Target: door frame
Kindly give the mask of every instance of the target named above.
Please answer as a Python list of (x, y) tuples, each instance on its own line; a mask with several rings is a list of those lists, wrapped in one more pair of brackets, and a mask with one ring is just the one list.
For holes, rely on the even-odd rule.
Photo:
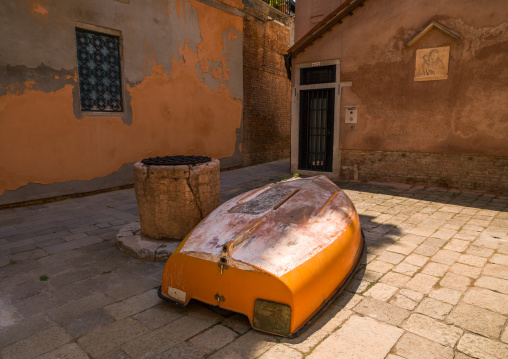
[[(340, 59), (311, 62), (298, 64), (294, 64), (293, 71), (295, 82), (291, 89), (292, 97), (291, 122), (291, 172), (300, 174), (305, 176), (324, 175), (331, 178), (338, 179), (340, 172), (340, 157), (339, 139), (340, 117)], [(334, 110), (334, 123), (332, 153), (332, 172), (327, 172), (303, 170), (298, 169), (299, 165), (300, 131), (300, 91), (305, 90), (326, 89), (329, 88), (334, 88), (335, 97)], [(300, 72), (302, 68), (307, 68), (319, 66), (326, 66), (328, 65), (336, 65), (336, 78), (334, 83), (327, 83), (308, 85), (300, 85)]]

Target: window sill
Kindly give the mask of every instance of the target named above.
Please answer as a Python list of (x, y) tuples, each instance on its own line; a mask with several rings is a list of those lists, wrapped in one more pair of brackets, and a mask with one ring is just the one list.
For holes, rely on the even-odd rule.
[(84, 117), (123, 117), (125, 116), (125, 112), (116, 112), (96, 111), (80, 111), (81, 116)]

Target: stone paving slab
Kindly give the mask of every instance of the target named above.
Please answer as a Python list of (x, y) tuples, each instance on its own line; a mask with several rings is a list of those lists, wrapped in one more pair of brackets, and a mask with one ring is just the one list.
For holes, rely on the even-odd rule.
[(508, 345), (504, 344), (482, 337), (482, 336), (466, 333), (461, 339), (456, 348), (464, 353), (476, 358), (485, 359), (495, 358), (498, 359), (508, 358)]
[[(288, 339), (253, 331), (247, 317), (195, 302), (182, 309), (159, 299), (155, 290), (160, 284), (164, 263), (134, 259), (116, 249), (115, 237), (120, 228), (139, 219), (133, 188), (45, 204), (0, 210), (0, 358), (125, 358), (375, 358), (399, 359), (420, 358), (508, 358), (508, 198), (432, 188), (367, 183), (339, 182), (357, 208), (366, 237), (367, 253), (364, 263), (348, 287), (309, 329), (296, 338)], [(290, 176), (288, 160), (221, 172), (221, 198), (223, 202), (241, 193)]]
[(113, 350), (124, 343), (130, 341), (134, 338), (142, 335), (148, 331), (143, 325), (131, 318), (127, 318), (98, 328), (83, 336), (77, 341), (78, 345), (93, 357), (97, 357)]
[(271, 348), (261, 356), (258, 358), (263, 359), (278, 359), (282, 358), (287, 359), (299, 359), (303, 358), (303, 354), (294, 349), (288, 347), (282, 344), (277, 344)]
[(399, 356), (403, 358), (420, 359), (450, 359), (454, 358), (454, 354), (453, 349), (439, 344), (430, 340), (411, 333), (407, 332), (401, 338), (395, 346), (394, 351)]
[(12, 345), (11, 345), (1, 351), (2, 358), (7, 359), (17, 359), (22, 358), (31, 359), (66, 344), (71, 340), (71, 336), (62, 328), (54, 327), (38, 333), (26, 339), (21, 340)]
[(88, 359), (89, 357), (86, 352), (83, 351), (78, 345), (74, 343), (70, 343), (63, 346), (50, 352), (38, 357), (40, 359), (56, 359), (54, 358), (63, 359)]
[(218, 350), (232, 342), (238, 337), (237, 333), (223, 325), (218, 325), (206, 330), (190, 339), (189, 343), (200, 349), (206, 354), (210, 354)]
[(388, 303), (371, 298), (366, 298), (353, 308), (353, 311), (363, 315), (368, 316), (377, 320), (383, 322), (396, 326), (400, 325), (410, 314), (409, 310), (404, 309)]
[(119, 320), (125, 318), (143, 311), (156, 305), (162, 303), (162, 299), (158, 298), (156, 289), (153, 289), (146, 292), (129, 298), (121, 302), (115, 303), (104, 307), (104, 311), (109, 315), (116, 320)]
[(504, 294), (508, 294), (508, 280), (505, 280), (491, 277), (487, 276), (483, 276), (481, 277), (475, 281), (475, 286), (477, 286), (493, 290)]
[(447, 325), (439, 321), (424, 315), (418, 314), (412, 314), (404, 324), (402, 327), (408, 331), (431, 340), (445, 346), (453, 347), (463, 334), (462, 330), (451, 325)]
[(149, 357), (153, 355), (161, 353), (197, 335), (201, 332), (212, 326), (220, 321), (220, 316), (204, 308), (201, 308), (196, 311), (192, 311), (188, 314), (154, 331), (148, 333), (135, 340), (130, 340), (121, 347), (123, 351), (131, 357), (139, 358), (144, 357)]
[(474, 287), (468, 290), (465, 294), (463, 300), (466, 303), (474, 305), (500, 313), (508, 316), (508, 295), (503, 294), (492, 291), (487, 289), (479, 288)]
[(346, 309), (341, 306), (333, 306), (323, 314), (316, 322), (312, 324), (310, 328), (298, 337), (293, 339), (282, 338), (280, 341), (290, 347), (297, 350), (302, 353), (307, 354), (317, 345), (345, 322), (353, 313), (351, 310)]
[(441, 320), (445, 319), (450, 312), (453, 307), (452, 305), (432, 298), (426, 298), (422, 300), (422, 301), (415, 310), (415, 312), (426, 315), (432, 318)]
[(462, 303), (455, 307), (448, 317), (446, 318), (446, 322), (475, 333), (494, 339), (498, 339), (503, 330), (507, 318), (500, 314), (475, 306)]
[(372, 318), (364, 317), (352, 316), (342, 327), (327, 338), (307, 357), (313, 359), (317, 358), (321, 359), (330, 358), (356, 358), (369, 359), (384, 358), (389, 352), (393, 346), (403, 334), (403, 330), (393, 326), (379, 322)]
[(261, 333), (250, 329), (247, 333), (241, 336), (236, 340), (213, 354), (210, 358), (217, 359), (225, 359), (248, 358), (256, 358), (262, 355), (275, 345), (277, 342), (277, 337)]

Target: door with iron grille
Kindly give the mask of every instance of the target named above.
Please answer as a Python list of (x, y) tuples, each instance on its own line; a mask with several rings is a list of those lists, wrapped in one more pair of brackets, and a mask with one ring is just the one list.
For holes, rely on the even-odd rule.
[(304, 90), (300, 91), (300, 112), (299, 165), (299, 169), (304, 170), (331, 172), (333, 160), (333, 132), (334, 122), (335, 88), (325, 88), (323, 89)]

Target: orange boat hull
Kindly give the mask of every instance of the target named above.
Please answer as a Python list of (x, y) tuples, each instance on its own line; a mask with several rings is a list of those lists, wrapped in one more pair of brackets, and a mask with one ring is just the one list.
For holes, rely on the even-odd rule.
[[(345, 224), (334, 238), (323, 240), (324, 245), (320, 246), (319, 232), (312, 231), (313, 221), (327, 224), (330, 218), (323, 218), (323, 208), (330, 206), (330, 199), (325, 203), (318, 203), (314, 211), (304, 218), (303, 226), (307, 226), (311, 236), (314, 254), (292, 267), (292, 263), (298, 262), (298, 258), (292, 258), (288, 263), (283, 257), (275, 259), (282, 263), (279, 267), (271, 266), (267, 258), (273, 250), (274, 244), (259, 234), (271, 237), (270, 233), (256, 227), (255, 235), (249, 234), (255, 240), (262, 241), (267, 250), (253, 253), (246, 252), (235, 259), (235, 250), (248, 251), (249, 238), (245, 239), (245, 232), (235, 233), (236, 237), (222, 246), (219, 256), (212, 253), (184, 250), (189, 247), (188, 241), (192, 241), (194, 231), (190, 233), (168, 260), (165, 266), (160, 293), (162, 298), (184, 305), (193, 299), (246, 315), (255, 329), (284, 336), (294, 336), (300, 333), (313, 319), (317, 317), (345, 285), (354, 273), (362, 254), (363, 246), (363, 238), (358, 215), (355, 210), (349, 211), (349, 219), (340, 223)], [(285, 249), (299, 244), (292, 244), (291, 239), (278, 237), (272, 232), (276, 238), (275, 247), (283, 241), (284, 247), (276, 249), (278, 254), (283, 253)], [(292, 233), (302, 241), (309, 240), (301, 236), (302, 228), (296, 228), (292, 231), (284, 230), (290, 238)], [(280, 215), (291, 215), (290, 205), (286, 205), (289, 211)], [(258, 219), (248, 230), (260, 225)], [(292, 251), (292, 255), (300, 255), (305, 252)], [(329, 198), (336, 196), (338, 192), (331, 191)], [(298, 202), (296, 198), (292, 201), (297, 208)], [(255, 258), (250, 263), (244, 258)], [(349, 205), (344, 199), (341, 203)], [(268, 223), (262, 224), (271, 228)]]

